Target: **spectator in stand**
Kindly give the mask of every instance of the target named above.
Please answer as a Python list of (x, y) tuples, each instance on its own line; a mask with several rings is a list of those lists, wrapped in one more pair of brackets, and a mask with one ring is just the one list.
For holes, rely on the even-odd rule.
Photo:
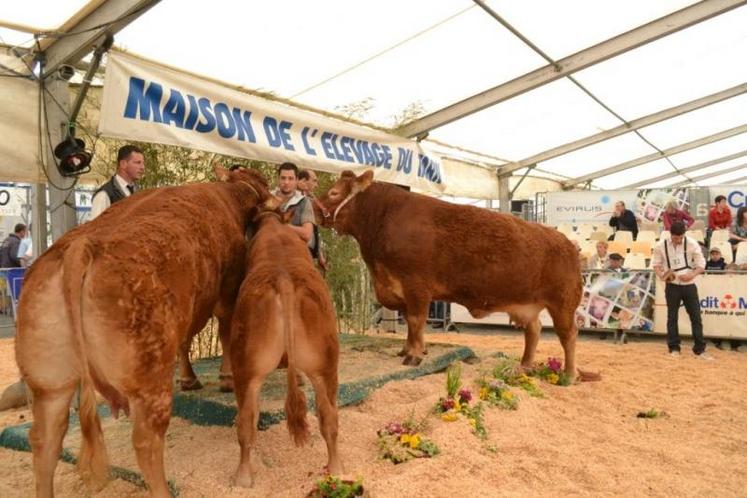
[[(614, 212), (608, 224), (617, 231), (628, 231), (632, 232), (633, 239), (636, 240), (638, 232), (638, 225), (636, 215), (630, 210), (625, 208), (625, 203), (621, 201), (616, 202)], [(615, 236), (613, 235), (610, 240)]]
[(602, 270), (607, 269), (609, 256), (607, 252), (608, 244), (606, 241), (598, 241), (596, 245), (596, 252), (589, 261), (588, 268), (592, 270)]
[(718, 270), (722, 271), (726, 269), (726, 264), (724, 259), (719, 248), (718, 247), (714, 247), (710, 249), (710, 257), (707, 261), (705, 267), (706, 271), (714, 270)]
[(622, 265), (624, 259), (623, 256), (618, 253), (613, 253), (609, 255), (609, 265), (607, 269), (614, 272), (618, 273), (622, 273), (628, 271)]
[(579, 255), (579, 258), (580, 268), (582, 271), (588, 269), (588, 260), (586, 256), (581, 252), (582, 250), (578, 241), (574, 239), (575, 240), (571, 240)]
[(708, 217), (708, 225), (709, 235), (714, 230), (731, 228), (732, 222), (732, 216), (731, 211), (727, 204), (726, 197), (722, 195), (720, 195), (715, 198), (715, 203), (714, 207), (710, 209)]
[(736, 253), (736, 247), (740, 242), (747, 241), (747, 207), (743, 206), (738, 209), (736, 217), (731, 227), (729, 243), (731, 243), (734, 253)]
[(666, 208), (662, 216), (663, 225), (665, 230), (670, 231), (672, 224), (676, 221), (682, 221), (685, 225), (686, 229), (692, 226), (695, 221), (685, 210), (678, 209), (676, 201), (672, 200), (666, 204)]

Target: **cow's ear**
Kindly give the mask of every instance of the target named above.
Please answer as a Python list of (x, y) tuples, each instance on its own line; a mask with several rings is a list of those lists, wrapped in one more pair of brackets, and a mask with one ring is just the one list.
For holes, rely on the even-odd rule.
[(220, 181), (228, 181), (230, 178), (230, 174), (229, 170), (217, 163), (213, 164), (213, 169), (217, 179)]
[(347, 178), (356, 178), (355, 174), (353, 171), (349, 170), (344, 170), (341, 174), (340, 178), (342, 179)]
[(373, 181), (373, 170), (368, 170), (355, 179), (355, 183), (353, 189), (356, 192), (361, 192), (365, 190), (370, 186)]

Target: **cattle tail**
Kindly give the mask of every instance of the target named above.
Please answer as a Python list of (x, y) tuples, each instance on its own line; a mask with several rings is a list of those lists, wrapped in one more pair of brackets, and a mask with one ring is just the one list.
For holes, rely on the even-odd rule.
[(277, 284), (281, 307), (281, 318), (283, 322), (283, 333), (288, 363), (287, 372), (287, 392), (285, 408), (288, 430), (296, 445), (300, 446), (304, 445), (310, 435), (310, 431), (306, 416), (307, 406), (306, 398), (303, 392), (298, 386), (298, 375), (296, 370), (295, 353), (295, 344), (293, 326), (294, 318), (296, 314), (296, 305), (294, 297), (294, 288), (292, 282), (286, 277), (281, 277)]
[(65, 304), (74, 334), (74, 346), (79, 358), (81, 372), (80, 383), (80, 399), (79, 416), (82, 435), (78, 469), (83, 480), (95, 489), (103, 487), (108, 479), (108, 460), (99, 417), (96, 410), (96, 395), (86, 352), (86, 343), (83, 330), (82, 311), (83, 287), (87, 270), (93, 258), (92, 251), (86, 238), (78, 238), (72, 242), (64, 254), (63, 263)]

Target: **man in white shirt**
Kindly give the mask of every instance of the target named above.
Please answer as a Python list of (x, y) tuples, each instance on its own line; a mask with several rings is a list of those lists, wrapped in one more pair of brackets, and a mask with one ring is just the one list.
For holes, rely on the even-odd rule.
[(127, 145), (119, 148), (117, 159), (118, 164), (117, 173), (99, 188), (94, 194), (92, 200), (92, 206), (89, 220), (93, 220), (112, 204), (133, 194), (137, 190), (136, 181), (143, 176), (145, 167), (144, 162), (144, 155), (142, 150), (136, 146), (132, 145)]
[(693, 351), (698, 358), (709, 360), (714, 359), (705, 352), (706, 344), (703, 335), (703, 328), (700, 313), (700, 301), (694, 279), (705, 272), (705, 259), (697, 241), (685, 235), (685, 225), (680, 220), (672, 223), (670, 230), (671, 240), (663, 239), (655, 246), (653, 256), (653, 268), (658, 277), (666, 282), (665, 293), (667, 308), (667, 341), (670, 355), (674, 357), (680, 356), (680, 340), (678, 328), (678, 315), (680, 303), (683, 303), (690, 319), (694, 342)]

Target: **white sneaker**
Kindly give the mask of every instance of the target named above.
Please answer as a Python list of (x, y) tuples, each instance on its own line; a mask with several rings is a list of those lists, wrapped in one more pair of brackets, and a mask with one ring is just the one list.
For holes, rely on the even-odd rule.
[(704, 353), (698, 354), (697, 353), (696, 358), (702, 360), (707, 361), (711, 361), (715, 360), (715, 357), (706, 352), (702, 352)]
[(671, 351), (669, 352), (669, 356), (672, 358), (679, 358), (681, 355), (680, 351), (678, 351), (674, 350), (676, 351)]

